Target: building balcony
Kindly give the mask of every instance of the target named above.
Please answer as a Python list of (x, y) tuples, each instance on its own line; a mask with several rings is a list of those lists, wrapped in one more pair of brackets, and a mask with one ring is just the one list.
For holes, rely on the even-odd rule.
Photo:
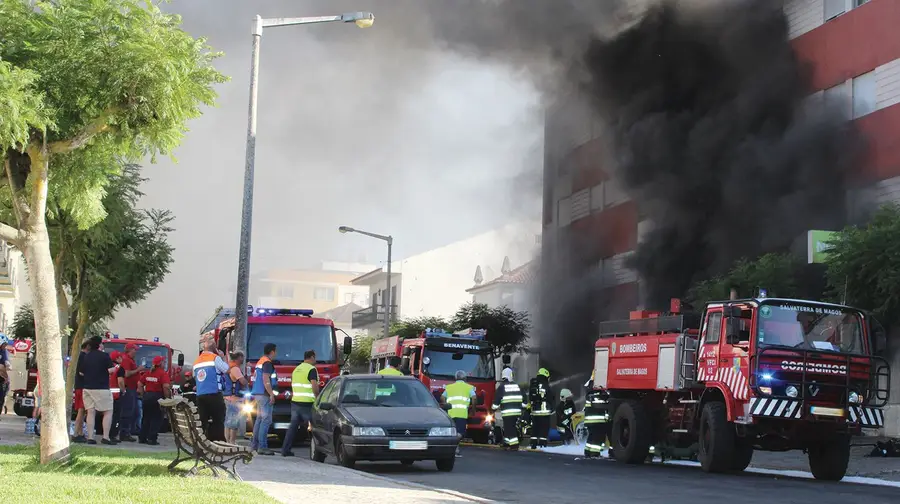
[[(385, 315), (385, 307), (381, 305), (374, 305), (369, 307), (352, 312), (352, 317), (351, 328), (356, 329), (365, 328), (372, 325), (383, 323)], [(397, 306), (392, 306), (391, 313), (391, 322), (397, 321)]]

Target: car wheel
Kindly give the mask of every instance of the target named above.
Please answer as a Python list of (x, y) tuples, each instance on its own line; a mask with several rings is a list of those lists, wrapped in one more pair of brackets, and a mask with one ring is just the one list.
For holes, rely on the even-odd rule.
[(400, 461), (403, 466), (411, 466), (413, 465), (415, 461), (413, 460), (402, 460)]
[(316, 462), (323, 463), (326, 459), (326, 454), (322, 452), (317, 449), (317, 444), (315, 440), (314, 436), (310, 436), (310, 459)]
[(456, 459), (454, 458), (450, 458), (446, 459), (442, 459), (436, 460), (436, 464), (438, 471), (445, 472), (451, 472), (454, 467)]
[(344, 467), (348, 468), (352, 468), (355, 466), (356, 460), (347, 453), (346, 448), (340, 436), (337, 436), (335, 442), (335, 453), (339, 464)]

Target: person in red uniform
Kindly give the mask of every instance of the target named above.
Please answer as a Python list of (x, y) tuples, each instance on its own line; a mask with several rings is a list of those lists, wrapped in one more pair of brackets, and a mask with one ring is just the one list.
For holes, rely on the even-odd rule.
[(113, 418), (110, 432), (110, 436), (113, 440), (119, 436), (119, 425), (121, 418), (121, 406), (122, 408), (121, 391), (125, 388), (124, 377), (124, 370), (121, 365), (123, 353), (114, 350), (110, 355), (111, 359), (115, 364), (114, 371), (110, 373), (110, 388), (113, 398), (114, 405), (113, 410)]
[(158, 435), (162, 422), (162, 411), (158, 401), (163, 398), (171, 398), (170, 378), (163, 366), (163, 356), (157, 356), (153, 358), (151, 369), (140, 377), (139, 384), (139, 391), (143, 397), (143, 417), (141, 429), (139, 436), (139, 443), (158, 446)]
[(121, 367), (125, 370), (125, 388), (120, 392), (121, 407), (120, 430), (120, 441), (127, 442), (132, 442), (137, 440), (131, 435), (136, 421), (138, 404), (137, 406), (138, 397), (137, 394), (138, 382), (140, 378), (140, 373), (146, 371), (146, 368), (139, 367), (134, 359), (137, 351), (137, 346), (133, 343), (128, 343), (125, 347), (125, 351), (122, 357)]

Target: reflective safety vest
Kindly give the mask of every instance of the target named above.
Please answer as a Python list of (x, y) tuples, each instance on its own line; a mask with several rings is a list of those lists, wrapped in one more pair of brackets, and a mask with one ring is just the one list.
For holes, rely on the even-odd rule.
[(601, 390), (590, 390), (586, 396), (584, 411), (584, 424), (597, 424), (609, 422), (608, 397), (608, 393)]
[(532, 378), (529, 389), (529, 399), (532, 416), (549, 416), (553, 412), (550, 407), (549, 400), (549, 396), (550, 392), (548, 383), (546, 377), (540, 376)]
[(112, 395), (114, 400), (119, 399), (121, 391), (118, 384), (118, 378), (117, 374), (120, 367), (119, 363), (114, 367), (114, 371), (110, 375), (109, 384)]
[(379, 371), (377, 374), (381, 375), (398, 376), (403, 376), (403, 373), (395, 368), (391, 367), (387, 367)]
[(316, 367), (306, 362), (303, 362), (296, 367), (292, 373), (292, 402), (310, 404), (314, 402), (315, 396), (312, 384), (309, 380), (309, 374)]
[(255, 367), (254, 382), (251, 389), (251, 394), (254, 395), (268, 395), (267, 394), (264, 384), (264, 379), (269, 379), (271, 384), (272, 391), (277, 393), (277, 372), (273, 371), (269, 376), (264, 376), (263, 371), (263, 366), (267, 363), (272, 361), (266, 356), (260, 358)]
[(471, 395), (474, 390), (473, 386), (463, 381), (456, 381), (455, 383), (449, 384), (444, 388), (447, 395), (447, 403), (452, 406), (448, 414), (450, 418), (468, 418), (468, 411), (471, 401)]
[(220, 392), (220, 386), (218, 374), (216, 369), (215, 362), (217, 355), (210, 352), (204, 351), (198, 356), (193, 365), (193, 374), (196, 380), (196, 393), (198, 396), (216, 394)]
[[(390, 385), (386, 386), (379, 383), (376, 384), (375, 395), (376, 397), (381, 396), (388, 396), (393, 394), (396, 390), (394, 386)], [(388, 367), (376, 372), (380, 375), (391, 376), (403, 376), (403, 373), (392, 367)]]
[(517, 383), (505, 383), (501, 384), (502, 392), (502, 396), (499, 407), (502, 417), (514, 416), (518, 416), (522, 414), (523, 395), (521, 389)]
[(241, 388), (241, 383), (233, 381), (231, 377), (231, 373), (232, 369), (236, 368), (240, 369), (240, 366), (233, 361), (229, 362), (229, 372), (223, 377), (224, 389), (224, 396), (241, 396), (243, 392)]

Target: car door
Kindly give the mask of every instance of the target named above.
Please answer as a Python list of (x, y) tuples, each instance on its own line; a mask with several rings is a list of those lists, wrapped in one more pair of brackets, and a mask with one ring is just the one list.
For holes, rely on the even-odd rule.
[(331, 443), (331, 430), (329, 427), (330, 418), (333, 416), (334, 410), (320, 410), (319, 405), (323, 402), (328, 402), (334, 404), (328, 399), (339, 386), (340, 378), (332, 379), (324, 388), (317, 398), (312, 409), (311, 428), (311, 435), (315, 437), (318, 446), (330, 451)]

